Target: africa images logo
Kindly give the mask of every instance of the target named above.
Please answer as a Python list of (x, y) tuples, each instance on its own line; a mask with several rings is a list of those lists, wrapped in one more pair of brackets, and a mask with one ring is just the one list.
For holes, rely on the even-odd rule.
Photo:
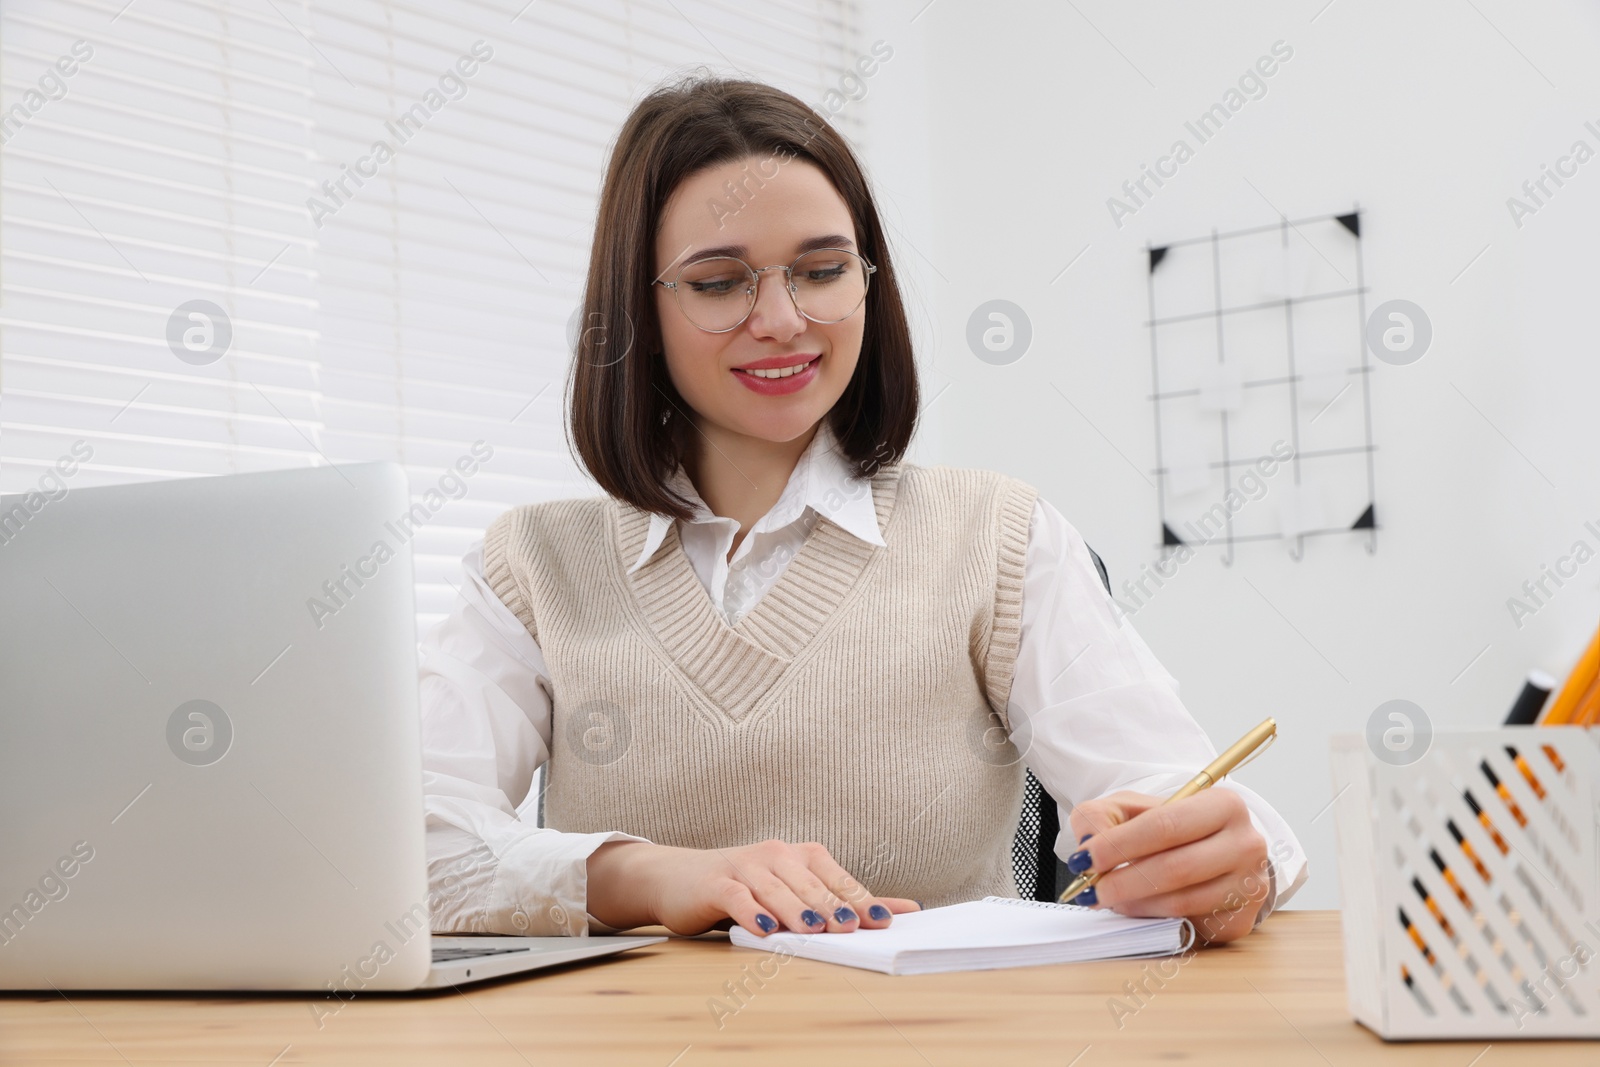
[(323, 597), (307, 597), (306, 607), (317, 629), (322, 630), (327, 618), (339, 613), (368, 581), (377, 577), (381, 567), (395, 557), (399, 547), (409, 543), (423, 526), (433, 519), (449, 500), (459, 500), (468, 493), (468, 481), (493, 454), (493, 447), (481, 439), (472, 444), (468, 454), (463, 455), (406, 512), (385, 522), (384, 527), (396, 539), (394, 545), (386, 538), (375, 541), (366, 553), (350, 564), (344, 564), (333, 578), (323, 581), (321, 589)]

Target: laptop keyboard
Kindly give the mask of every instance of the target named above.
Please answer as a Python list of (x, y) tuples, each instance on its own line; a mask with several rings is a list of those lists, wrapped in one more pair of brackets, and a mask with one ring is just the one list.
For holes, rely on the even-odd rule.
[(452, 962), (467, 959), (473, 959), (508, 954), (529, 952), (528, 948), (523, 947), (505, 948), (469, 948), (443, 947), (432, 949), (432, 962), (436, 964), (446, 962)]

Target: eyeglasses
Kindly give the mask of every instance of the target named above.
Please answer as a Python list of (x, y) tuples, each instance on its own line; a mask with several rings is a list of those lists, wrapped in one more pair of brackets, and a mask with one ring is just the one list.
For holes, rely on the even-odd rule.
[(856, 253), (844, 249), (824, 248), (804, 253), (789, 266), (769, 266), (758, 269), (735, 257), (713, 257), (685, 264), (671, 282), (657, 279), (655, 283), (672, 291), (682, 312), (697, 328), (714, 333), (728, 332), (744, 324), (755, 306), (760, 274), (774, 269), (785, 272), (786, 288), (797, 311), (810, 321), (829, 325), (847, 318), (863, 305), (871, 274), (878, 269)]

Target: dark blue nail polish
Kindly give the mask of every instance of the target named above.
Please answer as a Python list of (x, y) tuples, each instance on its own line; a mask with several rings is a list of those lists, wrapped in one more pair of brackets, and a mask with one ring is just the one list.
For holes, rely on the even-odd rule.
[(1067, 869), (1075, 874), (1081, 874), (1092, 869), (1093, 862), (1087, 850), (1080, 850), (1071, 854), (1066, 862)]
[(756, 923), (764, 933), (770, 933), (774, 931), (778, 928), (778, 923), (771, 917), (763, 913), (758, 913), (755, 919)]
[(1095, 887), (1092, 886), (1085, 889), (1072, 899), (1072, 903), (1080, 906), (1091, 907), (1097, 904), (1097, 893)]
[(891, 913), (887, 908), (879, 904), (874, 904), (869, 909), (869, 915), (873, 920), (880, 921), (884, 921), (890, 919)]
[(822, 915), (815, 910), (807, 909), (801, 913), (801, 921), (806, 925), (810, 927), (820, 927), (825, 925), (825, 921)]
[(919, 910), (926, 910), (926, 905), (919, 900), (914, 902), (917, 903)]
[(1093, 833), (1086, 833), (1080, 837), (1079, 842), (1080, 845), (1089, 840), (1093, 835)]
[(857, 914), (847, 907), (840, 907), (833, 913), (835, 921), (841, 924), (847, 923), (857, 920)]

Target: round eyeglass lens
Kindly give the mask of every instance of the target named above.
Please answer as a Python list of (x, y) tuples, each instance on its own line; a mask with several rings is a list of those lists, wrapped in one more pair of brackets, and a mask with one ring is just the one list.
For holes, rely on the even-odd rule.
[(689, 263), (677, 275), (675, 294), (684, 313), (696, 326), (709, 331), (727, 331), (738, 325), (746, 316), (753, 304), (757, 277), (743, 261), (731, 258), (712, 258)]
[(863, 302), (866, 294), (869, 274), (862, 259), (849, 251), (837, 249), (818, 249), (801, 256), (792, 267), (795, 303), (801, 312), (814, 321), (825, 324), (841, 321), (851, 315)]
[[(675, 292), (680, 307), (691, 322), (708, 331), (725, 332), (744, 322), (755, 302), (758, 277), (742, 260), (718, 257), (690, 263), (679, 272)], [(792, 293), (795, 305), (808, 319), (824, 324), (842, 321), (860, 307), (865, 298), (869, 274), (862, 258), (846, 250), (820, 249), (802, 255), (791, 267)]]

